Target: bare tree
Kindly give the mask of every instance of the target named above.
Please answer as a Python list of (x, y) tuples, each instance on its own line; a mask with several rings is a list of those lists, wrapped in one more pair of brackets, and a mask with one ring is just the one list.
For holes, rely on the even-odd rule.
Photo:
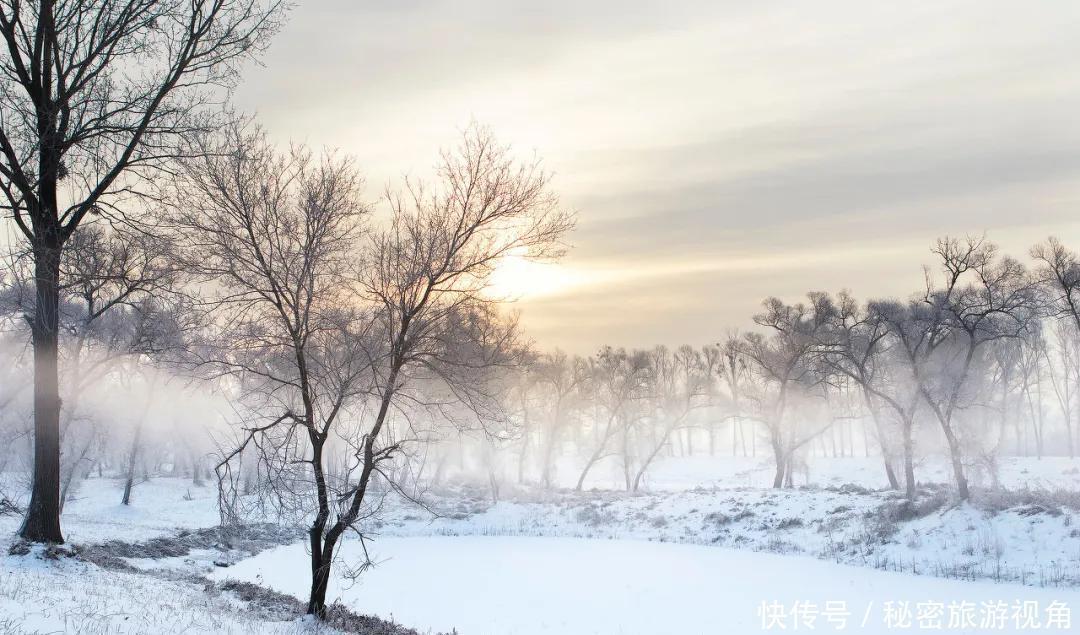
[(650, 363), (648, 378), (653, 423), (652, 434), (645, 439), (645, 451), (639, 462), (629, 489), (637, 492), (647, 471), (661, 450), (668, 445), (673, 434), (690, 426), (692, 415), (709, 404), (709, 390), (710, 378), (700, 353), (689, 346), (681, 346), (674, 352), (661, 345), (649, 352), (647, 358)]
[(486, 328), (489, 302), (483, 294), (489, 276), (501, 259), (512, 253), (523, 253), (538, 259), (561, 255), (560, 239), (573, 225), (572, 217), (558, 209), (557, 200), (549, 191), (549, 179), (537, 163), (518, 164), (487, 130), (475, 126), (467, 130), (458, 148), (444, 153), (438, 169), (439, 183), (433, 187), (414, 181), (407, 181), (404, 194), (388, 196), (392, 216), (388, 229), (375, 234), (358, 280), (362, 295), (376, 307), (385, 354), (376, 365), (374, 395), (376, 410), (370, 428), (356, 452), (360, 473), (339, 499), (347, 503), (331, 524), (328, 511), (321, 507), (311, 534), (313, 582), (309, 613), (322, 614), (335, 544), (358, 518), (374, 473), (400, 449), (402, 444), (382, 437), (392, 407), (407, 395), (410, 373), (418, 371), (440, 379), (457, 400), (482, 409), (484, 397), (466, 389), (471, 375), (503, 363), (518, 349), (513, 329)]
[[(1062, 415), (1062, 421), (1066, 436), (1067, 450), (1071, 459), (1075, 457), (1075, 449), (1073, 419), (1075, 408), (1074, 403), (1077, 397), (1077, 390), (1080, 385), (1080, 334), (1071, 321), (1060, 319), (1052, 319), (1051, 326), (1053, 338), (1052, 342), (1044, 341), (1039, 350), (1044, 359), (1052, 391)], [(1021, 436), (1017, 435), (1018, 449)]]
[[(357, 203), (358, 178), (348, 162), (328, 158), (316, 163), (302, 147), (280, 158), (260, 133), (232, 132), (222, 144), (197, 153), (205, 157), (189, 166), (172, 196), (178, 227), (190, 238), (191, 263), (224, 289), (217, 306), (233, 343), (213, 361), (218, 368), (246, 379), (246, 391), (260, 397), (250, 410), (262, 414), (218, 468), (224, 474), (249, 445), (255, 447), (269, 485), (279, 502), (307, 507), (312, 579), (308, 613), (323, 616), (331, 569), (339, 540), (373, 509), (367, 497), (377, 476), (391, 487), (398, 485), (389, 467), (420, 434), (409, 411), (418, 408), (443, 412), (462, 404), (479, 417), (493, 413), (499, 399), (490, 391), (490, 369), (511, 364), (521, 349), (515, 322), (500, 318), (483, 292), (492, 268), (511, 251), (544, 258), (559, 254), (558, 240), (573, 223), (548, 191), (548, 178), (536, 164), (519, 164), (482, 129), (472, 128), (456, 151), (444, 154), (436, 187), (409, 181), (404, 194), (388, 196), (390, 220), (384, 229), (361, 235), (362, 206)], [(344, 453), (338, 469), (331, 470), (334, 452)], [(299, 464), (308, 472), (301, 476), (293, 467)]]
[[(577, 481), (576, 490), (581, 491), (589, 473), (600, 460), (613, 453), (611, 445), (620, 435), (623, 439), (624, 453), (630, 429), (641, 415), (639, 403), (646, 395), (649, 364), (643, 351), (628, 352), (623, 349), (604, 347), (592, 362), (590, 368), (592, 377), (591, 381), (596, 401), (601, 405), (602, 417), (592, 422), (597, 432), (593, 450), (587, 458)], [(627, 470), (625, 475), (627, 490), (631, 487), (630, 477)]]
[[(159, 362), (183, 349), (184, 334), (197, 323), (179, 289), (184, 276), (175, 267), (168, 239), (108, 228), (101, 222), (92, 221), (83, 223), (70, 238), (61, 258), (58, 353), (63, 365), (62, 382), (60, 504), (61, 511), (74, 483), (89, 469), (103, 445), (110, 429), (81, 409), (84, 396), (104, 381), (112, 380), (139, 366), (138, 361), (154, 359)], [(6, 309), (21, 316), (33, 312), (34, 296), (30, 258), (22, 251), (12, 264), (12, 284)]]
[(519, 434), (521, 441), (519, 448), (517, 467), (517, 484), (523, 484), (525, 480), (525, 474), (529, 459), (534, 432), (537, 406), (536, 402), (537, 384), (534, 368), (536, 360), (529, 357), (522, 360), (521, 367), (515, 376), (516, 382), (512, 392), (516, 399), (516, 409), (520, 418)]
[(769, 336), (758, 333), (747, 333), (743, 340), (743, 351), (766, 388), (759, 400), (762, 409), (761, 418), (768, 432), (776, 467), (773, 486), (778, 488), (792, 481), (792, 461), (796, 452), (826, 430), (831, 423), (804, 428), (800, 421), (789, 415), (788, 406), (799, 395), (806, 395), (824, 381), (820, 366), (818, 340), (820, 333), (827, 328), (836, 309), (825, 293), (809, 293), (809, 304), (800, 303), (788, 305), (775, 298), (769, 298), (763, 303), (765, 311), (754, 317), (755, 322), (768, 330)]
[(1066, 247), (1056, 237), (1050, 237), (1045, 242), (1034, 246), (1029, 255), (1039, 263), (1035, 274), (1047, 296), (1045, 300), (1048, 307), (1055, 315), (1070, 320), (1076, 328), (1080, 331), (1080, 262), (1076, 253)]
[(944, 280), (940, 286), (934, 284), (928, 271), (926, 293), (913, 300), (892, 326), (909, 360), (920, 395), (938, 422), (946, 438), (959, 497), (965, 501), (970, 495), (965, 474), (962, 441), (955, 417), (961, 408), (977, 357), (987, 343), (1004, 338), (1019, 337), (1027, 332), (1037, 315), (1038, 304), (1034, 286), (1024, 267), (1014, 259), (997, 257), (995, 247), (980, 238), (969, 238), (964, 241), (946, 238), (938, 241), (933, 251), (939, 258)]
[(541, 469), (541, 484), (546, 488), (552, 487), (555, 476), (555, 455), (563, 440), (562, 436), (565, 428), (569, 425), (582, 395), (582, 389), (587, 385), (588, 377), (587, 367), (581, 358), (567, 356), (564, 352), (557, 350), (553, 353), (541, 356), (534, 366), (535, 384), (543, 393), (545, 415), (542, 419), (542, 450), (540, 459)]
[(349, 290), (349, 275), (355, 258), (365, 209), (359, 202), (360, 179), (350, 162), (330, 155), (317, 160), (306, 148), (296, 147), (280, 156), (259, 129), (232, 127), (219, 136), (201, 140), (200, 157), (182, 164), (179, 179), (162, 195), (170, 209), (170, 219), (182, 241), (185, 265), (219, 292), (209, 298), (219, 337), (201, 352), (202, 364), (218, 375), (235, 377), (242, 385), (246, 410), (257, 418), (217, 468), (224, 485), (229, 485), (233, 459), (241, 459), (249, 445), (257, 449), (278, 502), (302, 514), (312, 495), (303, 486), (310, 482), (319, 514), (311, 530), (313, 543), (321, 544), (324, 524), (336, 499), (327, 470), (327, 444), (346, 408), (369, 388), (373, 357), (370, 313), (358, 306)]
[(897, 489), (899, 484), (893, 468), (894, 452), (882, 410), (890, 410), (900, 425), (903, 442), (903, 460), (906, 489), (909, 498), (914, 496), (913, 444), (912, 435), (915, 413), (919, 397), (911, 382), (906, 380), (902, 367), (891, 353), (892, 342), (888, 318), (890, 308), (880, 304), (872, 304), (864, 309), (847, 293), (841, 293), (833, 324), (821, 337), (826, 353), (823, 359), (833, 371), (850, 379), (857, 384), (866, 409), (874, 424), (874, 429), (881, 448), (887, 478), (892, 488)]
[(60, 271), (63, 248), (87, 215), (99, 214), (119, 223), (133, 221), (136, 206), (130, 201), (139, 181), (176, 153), (177, 142), (191, 132), (212, 126), (207, 114), (235, 80), (239, 63), (262, 49), (277, 25), (284, 6), (279, 0), (4, 0), (0, 5), (0, 37), (6, 53), (0, 59), (0, 184), (13, 220), (29, 244), (34, 263), (35, 296), (31, 322), (34, 347), (35, 470), (32, 495), (21, 535), (31, 541), (63, 542), (59, 519), (60, 409), (57, 342), (59, 326)]
[(741, 447), (742, 456), (747, 457), (747, 437), (750, 437), (750, 456), (756, 456), (756, 433), (746, 434), (742, 390), (749, 379), (750, 367), (748, 360), (743, 351), (742, 339), (737, 332), (731, 332), (718, 347), (706, 349), (706, 356), (714, 355), (719, 358), (710, 365), (722, 379), (730, 401), (730, 419), (732, 426), (732, 456), (736, 455), (737, 450)]
[[(1060, 357), (1061, 369), (1057, 376), (1051, 374), (1053, 389), (1063, 412), (1065, 428), (1070, 458), (1075, 454), (1072, 417), (1074, 412), (1080, 417), (1080, 410), (1071, 408), (1072, 395), (1080, 390), (1080, 356), (1077, 343), (1080, 339), (1080, 262), (1076, 253), (1065, 246), (1056, 237), (1050, 237), (1045, 242), (1032, 247), (1031, 255), (1038, 263), (1035, 274), (1041, 285), (1047, 310), (1058, 320), (1054, 327), (1056, 338), (1056, 349)], [(1047, 363), (1053, 374), (1055, 365)]]

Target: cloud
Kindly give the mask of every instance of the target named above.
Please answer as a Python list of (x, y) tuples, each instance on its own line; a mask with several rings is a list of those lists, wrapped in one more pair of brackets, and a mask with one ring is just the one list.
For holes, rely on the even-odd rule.
[(542, 341), (584, 347), (615, 339), (674, 340), (746, 323), (761, 296), (843, 285), (858, 286), (861, 293), (897, 293), (918, 276), (928, 243), (943, 233), (986, 232), (1022, 253), (1020, 223), (1035, 224), (1080, 244), (1074, 223), (1080, 170), (1080, 60), (1080, 4), (1062, 0), (1033, 6), (1001, 0), (949, 0), (932, 3), (869, 3), (853, 0), (802, 3), (583, 1), (501, 2), (496, 0), (356, 3), (340, 1), (301, 4), (261, 69), (252, 69), (238, 95), (241, 104), (257, 108), (275, 136), (334, 146), (356, 155), (375, 186), (404, 172), (423, 172), (463, 124), (476, 117), (520, 149), (541, 153), (566, 204), (579, 210), (579, 229), (565, 267), (569, 283), (548, 275), (544, 301), (523, 301), (524, 321)]

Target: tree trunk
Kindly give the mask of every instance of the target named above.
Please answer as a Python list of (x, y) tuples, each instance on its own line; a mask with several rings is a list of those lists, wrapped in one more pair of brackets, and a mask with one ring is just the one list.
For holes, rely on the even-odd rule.
[(493, 503), (499, 503), (499, 480), (494, 466), (493, 465), (488, 468), (488, 475), (492, 498)]
[(137, 422), (130, 453), (122, 501), (122, 505), (129, 505), (131, 492), (134, 485), (135, 471), (141, 444), (141, 439), (147, 416), (156, 391), (159, 375), (154, 372), (149, 383), (145, 400)]
[[(556, 442), (554, 438), (550, 438), (545, 446), (542, 458), (542, 468), (541, 481), (543, 488), (548, 489), (552, 487), (554, 478), (553, 455)], [(557, 433), (552, 430), (552, 437)]]
[(631, 490), (637, 493), (645, 474), (652, 462), (664, 446), (668, 445), (668, 440), (672, 431), (668, 429), (647, 457), (642, 462), (634, 477)]
[[(32, 542), (64, 543), (60, 522), (60, 403), (58, 370), (59, 284), (60, 253), (62, 244), (59, 227), (35, 227), (38, 234), (35, 238), (33, 248), (35, 263), (36, 301), (32, 324), (34, 364), (34, 465), (32, 493), (26, 516), (20, 531), (20, 536)], [(55, 187), (52, 201), (41, 201), (55, 211)]]
[(192, 452), (190, 457), (192, 468), (192, 482), (194, 486), (201, 487), (204, 485), (204, 481), (202, 461), (201, 457), (196, 454), (197, 453)]
[(916, 487), (913, 465), (913, 437), (912, 422), (904, 422), (904, 462), (905, 490), (906, 496), (909, 501), (913, 501), (915, 497)]
[(968, 483), (964, 474), (959, 445), (958, 441), (953, 434), (949, 433), (947, 436), (954, 476), (956, 483), (958, 496), (961, 501), (967, 501), (970, 495)]
[(77, 476), (81, 465), (89, 451), (92, 441), (88, 441), (84, 445), (78, 457), (73, 461), (69, 471), (64, 476), (60, 496), (60, 508), (61, 514), (70, 493), (71, 487)]
[[(864, 387), (862, 392), (866, 406), (872, 419), (883, 458), (884, 465), (890, 489), (899, 490), (899, 483), (893, 467), (893, 453), (890, 449), (885, 430), (878, 412), (874, 405), (868, 390)], [(864, 445), (868, 457), (869, 455), (869, 443), (867, 427), (864, 422), (863, 429)]]
[(884, 455), (884, 466), (889, 484), (891, 490), (899, 490), (899, 483), (889, 457), (890, 456)]
[(321, 619), (325, 618), (326, 610), (326, 598), (333, 557), (334, 544), (323, 543), (322, 529), (313, 527), (310, 534), (311, 546), (311, 585), (307, 613), (316, 616)]
[(319, 510), (309, 530), (309, 535), (311, 566), (311, 585), (307, 613), (321, 618), (325, 618), (325, 601), (332, 560), (334, 543), (328, 541), (324, 533), (329, 517), (329, 495), (323, 468), (323, 447), (325, 439), (309, 430), (309, 436), (312, 446), (312, 465), (319, 505)]
[[(1067, 420), (1065, 425), (1067, 434), (1068, 447), (1068, 451), (1070, 459), (1075, 458), (1074, 442), (1073, 433), (1073, 429), (1071, 421)], [(1080, 416), (1080, 409), (1078, 409), (1078, 416)]]
[(773, 488), (779, 488), (783, 487), (784, 479), (786, 472), (787, 462), (781, 449), (774, 448), (775, 460), (775, 471), (773, 484)]
[(582, 491), (585, 480), (592, 467), (599, 459), (603, 449), (602, 445), (590, 456), (582, 470), (577, 481), (575, 489), (578, 491)]
[(449, 460), (449, 452), (443, 452), (440, 456), (436, 464), (436, 468), (432, 478), (432, 485), (437, 486), (441, 484), (444, 474), (446, 466)]
[(528, 419), (526, 416), (523, 426), (523, 440), (519, 457), (517, 473), (517, 480), (518, 484), (524, 484), (525, 469), (528, 457), (528, 453), (530, 445), (530, 431), (528, 425)]
[(132, 444), (126, 473), (125, 484), (122, 500), (122, 505), (130, 505), (130, 500), (134, 482), (136, 466), (140, 445), (143, 423), (141, 418), (136, 429), (134, 438)]

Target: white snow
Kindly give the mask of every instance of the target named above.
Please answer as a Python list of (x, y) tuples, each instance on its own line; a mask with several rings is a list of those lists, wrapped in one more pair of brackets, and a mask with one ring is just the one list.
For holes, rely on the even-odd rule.
[[(554, 633), (762, 633), (758, 610), (764, 600), (790, 608), (795, 601), (844, 601), (853, 614), (848, 632), (881, 633), (885, 600), (937, 603), (1034, 600), (1044, 608), (1057, 599), (1080, 611), (1080, 514), (1074, 503), (1036, 512), (1014, 503), (997, 510), (947, 503), (918, 518), (896, 522), (894, 531), (882, 533), (878, 526), (881, 506), (895, 501), (893, 493), (840, 486), (884, 487), (877, 460), (857, 458), (821, 460), (811, 465), (810, 488), (777, 491), (766, 487), (772, 471), (767, 459), (698, 458), (660, 461), (645, 493), (618, 492), (619, 475), (605, 467), (597, 473), (608, 489), (579, 493), (504, 486), (505, 500), (493, 505), (485, 487), (457, 486), (435, 492), (439, 519), (401, 500), (388, 505), (386, 519), (367, 528), (377, 535), (372, 552), (382, 563), (355, 582), (339, 576), (356, 563), (356, 543), (347, 543), (331, 594), (355, 609), (430, 632), (457, 630), (464, 635)], [(188, 632), (305, 632), (310, 623), (261, 621), (233, 609), (236, 600), (204, 591), (179, 576), (208, 574), (256, 581), (303, 598), (309, 583), (307, 555), (300, 544), (272, 550), (223, 570), (213, 566), (214, 550), (158, 560), (129, 560), (130, 564), (174, 580), (109, 571), (79, 562), (3, 555), (20, 519), (9, 514), (0, 520), (0, 631), (174, 632), (173, 624), (188, 625)], [(121, 481), (93, 478), (83, 482), (65, 510), (63, 524), (70, 543), (94, 543), (112, 539), (134, 542), (218, 523), (215, 490), (180, 479), (156, 478), (137, 486), (132, 506), (120, 506)], [(1080, 462), (1063, 459), (1009, 459), (1001, 472), (1006, 487), (1080, 490)], [(918, 468), (921, 482), (948, 482), (948, 470), (929, 461)], [(869, 607), (867, 629), (856, 629)], [(931, 575), (894, 574), (897, 568)], [(993, 577), (1026, 583), (991, 583)]]
[[(882, 633), (885, 627), (883, 602), (974, 602), (1004, 601), (1010, 606), (1019, 601), (1035, 601), (1044, 609), (1057, 600), (1080, 611), (1080, 592), (925, 578), (833, 564), (808, 558), (695, 546), (624, 540), (605, 541), (558, 538), (488, 537), (428, 537), (420, 538), (380, 538), (371, 547), (379, 564), (357, 583), (336, 576), (329, 594), (357, 610), (377, 614), (414, 627), (476, 635), (602, 634), (647, 635), (764, 632), (758, 610), (763, 602), (792, 606), (795, 601), (810, 601), (823, 608), (826, 601), (843, 601), (851, 615), (846, 632)], [(307, 590), (307, 579), (296, 572), (309, 565), (301, 544), (271, 550), (215, 574), (219, 577), (255, 581), (302, 598)], [(346, 563), (356, 564), (359, 552), (354, 542), (345, 552)], [(1002, 632), (1021, 632), (1011, 621)], [(954, 629), (947, 632), (979, 632), (975, 629)], [(817, 630), (831, 632), (824, 623)]]
[[(770, 488), (775, 473), (771, 456), (763, 450), (757, 457), (725, 456), (659, 457), (646, 474), (645, 489), (652, 491), (677, 491), (698, 488), (736, 488), (741, 487)], [(1001, 457), (999, 467), (1001, 484), (1007, 488), (1062, 488), (1080, 490), (1080, 460), (1063, 457)], [(886, 488), (888, 484), (881, 457), (809, 457), (806, 469), (795, 472), (795, 484), (825, 486), (849, 483), (872, 489)], [(585, 482), (585, 489), (623, 490), (625, 485), (619, 457), (606, 457), (592, 468)], [(952, 479), (948, 458), (937, 454), (919, 459), (915, 469), (916, 477), (920, 483), (950, 483)], [(561, 487), (573, 488), (581, 471), (582, 459), (567, 456), (559, 459), (553, 480)], [(990, 477), (976, 465), (970, 465), (967, 476), (973, 486), (990, 485)], [(516, 475), (516, 465), (506, 465), (504, 479), (511, 483)]]
[[(138, 484), (133, 491), (131, 504), (127, 506), (121, 504), (123, 480), (97, 477), (83, 481), (66, 503), (62, 517), (62, 527), (68, 543), (100, 543), (108, 540), (141, 541), (159, 536), (175, 534), (178, 529), (194, 529), (214, 526), (219, 523), (216, 488), (210, 485), (194, 486), (190, 480), (174, 478), (155, 478)], [(0, 535), (15, 533), (21, 520), (12, 515), (0, 516)], [(16, 491), (11, 487), (7, 487), (8, 492)], [(24, 495), (20, 503), (27, 503)]]
[(236, 609), (236, 602), (225, 594), (209, 594), (193, 584), (107, 570), (66, 557), (57, 560), (45, 559), (33, 553), (25, 556), (0, 555), (0, 633), (83, 633), (87, 634), (184, 633), (222, 633), (240, 635), (303, 633), (312, 632), (312, 626), (299, 619), (281, 622), (257, 619)]

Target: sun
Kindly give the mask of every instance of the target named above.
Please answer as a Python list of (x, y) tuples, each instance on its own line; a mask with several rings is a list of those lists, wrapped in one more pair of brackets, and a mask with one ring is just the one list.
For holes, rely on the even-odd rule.
[(485, 289), (486, 294), (495, 299), (510, 301), (534, 298), (553, 295), (563, 292), (580, 282), (570, 269), (558, 263), (533, 261), (528, 258), (524, 249), (520, 249), (503, 256), (495, 267)]

